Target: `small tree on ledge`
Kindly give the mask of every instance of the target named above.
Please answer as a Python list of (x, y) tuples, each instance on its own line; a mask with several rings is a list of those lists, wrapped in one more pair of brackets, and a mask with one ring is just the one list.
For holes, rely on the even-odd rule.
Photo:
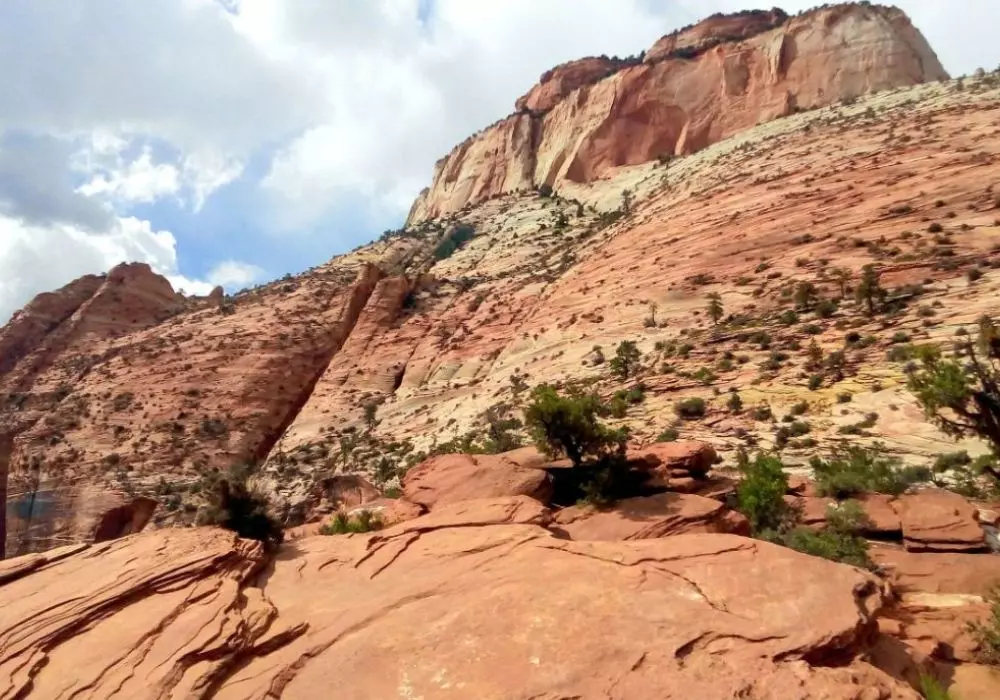
[[(988, 316), (980, 319), (978, 336), (974, 341), (966, 332), (956, 344), (955, 359), (945, 359), (939, 348), (928, 346), (917, 348), (919, 365), (910, 371), (908, 385), (929, 418), (944, 432), (956, 438), (975, 435), (989, 442), (995, 456), (1000, 457), (1000, 330)], [(982, 470), (1000, 485), (1000, 470), (987, 464)], [(967, 359), (964, 365), (959, 358)]]

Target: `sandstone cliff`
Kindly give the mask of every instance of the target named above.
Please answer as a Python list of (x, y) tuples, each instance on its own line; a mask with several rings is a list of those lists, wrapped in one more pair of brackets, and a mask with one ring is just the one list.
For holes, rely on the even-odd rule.
[(791, 18), (779, 11), (717, 16), (657, 41), (641, 63), (590, 58), (561, 66), (543, 75), (539, 84), (517, 102), (518, 112), (462, 143), (436, 165), (432, 184), (415, 202), (408, 221), (414, 223), (452, 213), (497, 195), (548, 184), (558, 190), (565, 182), (586, 183), (607, 176), (615, 167), (639, 164), (661, 157), (692, 153), (761, 122), (876, 91), (948, 78), (923, 36), (900, 10), (878, 6), (852, 4), (829, 6)]
[[(0, 332), (0, 465), (9, 475), (7, 551), (36, 551), (93, 538), (96, 531), (127, 532), (145, 522), (144, 497), (157, 499), (152, 526), (193, 523), (205, 505), (205, 484), (232, 465), (253, 464), (277, 511), (290, 526), (320, 517), (325, 481), (335, 475), (364, 476), (385, 490), (396, 487), (401, 472), (431, 451), (459, 449), (486, 434), (488, 411), (519, 414), (525, 388), (546, 381), (577, 382), (610, 397), (623, 388), (600, 361), (624, 339), (635, 340), (642, 355), (644, 400), (626, 408), (636, 443), (650, 442), (666, 428), (712, 443), (726, 459), (744, 445), (775, 446), (780, 417), (805, 400), (811, 434), (784, 447), (786, 463), (799, 464), (854, 430), (881, 441), (909, 463), (922, 465), (942, 451), (985, 451), (974, 440), (955, 444), (928, 423), (905, 387), (904, 363), (885, 359), (902, 342), (948, 342), (955, 329), (994, 309), (1000, 244), (991, 182), (1000, 177), (996, 119), (1000, 98), (996, 75), (979, 78), (896, 90), (758, 125), (664, 166), (656, 162), (613, 170), (594, 182), (562, 186), (563, 198), (526, 193), (495, 197), (458, 214), (404, 229), (301, 275), (225, 298), (183, 299), (143, 266), (129, 266), (39, 297)], [(900, 309), (874, 319), (861, 315), (834, 275), (839, 267), (856, 274), (866, 262), (878, 265), (885, 287), (900, 290)], [(829, 316), (800, 310), (789, 320), (795, 284), (809, 280), (835, 308)], [(825, 354), (842, 352), (846, 362), (838, 379), (816, 371), (804, 353), (814, 339)], [(737, 389), (747, 406), (768, 405), (772, 419), (727, 412), (724, 396)], [(709, 407), (703, 420), (678, 422), (675, 401), (703, 397)], [(713, 328), (702, 311), (709, 292), (718, 292), (732, 321)], [(631, 71), (656, 69), (655, 62), (630, 66), (573, 93), (594, 92)], [(823, 9), (834, 28), (866, 9)], [(746, 41), (788, 29), (813, 14), (787, 21)], [(626, 188), (635, 194), (630, 211), (615, 211)], [(565, 110), (565, 99), (540, 118), (553, 119)], [(589, 80), (587, 70), (551, 80)], [(882, 9), (866, 26), (896, 15)], [(511, 118), (529, 123), (539, 118), (526, 112)], [(765, 25), (781, 18), (764, 14), (755, 19)]]

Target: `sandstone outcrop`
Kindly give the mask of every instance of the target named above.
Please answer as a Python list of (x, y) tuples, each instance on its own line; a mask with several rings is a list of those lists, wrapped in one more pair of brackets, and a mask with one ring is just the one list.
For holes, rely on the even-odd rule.
[(541, 506), (524, 497), (520, 506), (502, 506), (491, 516), (475, 504), (457, 504), (373, 536), (307, 537), (286, 545), (266, 571), (261, 548), (221, 532), (201, 529), (165, 531), (0, 564), (1, 697), (194, 697), (228, 700), (274, 696), (290, 699), (323, 697), (333, 691), (355, 697), (491, 697), (728, 698), (742, 695), (768, 699), (917, 700), (915, 692), (859, 659), (876, 630), (874, 615), (884, 602), (878, 584), (858, 570), (731, 535), (688, 535), (638, 542), (571, 542), (555, 538), (518, 511)]
[(547, 504), (553, 488), (551, 477), (544, 470), (522, 467), (500, 455), (478, 455), (452, 454), (433, 457), (408, 471), (403, 481), (403, 492), (408, 500), (432, 510), (442, 505), (473, 499), (525, 495)]
[(567, 539), (594, 541), (619, 541), (647, 539), (694, 533), (724, 533), (750, 536), (750, 525), (745, 517), (724, 507), (719, 501), (695, 495), (676, 493), (664, 493), (651, 496), (631, 498), (617, 502), (610, 509), (596, 509), (590, 506), (575, 506), (559, 510), (550, 529)]
[(946, 491), (927, 490), (914, 494), (901, 496), (898, 506), (905, 545), (908, 551), (917, 552), (931, 551), (936, 552), (973, 552), (986, 550), (985, 534), (977, 519), (977, 508), (960, 496)]
[[(616, 69), (610, 60), (590, 59), (564, 64), (543, 76), (541, 82), (517, 103), (520, 111), (464, 142), (436, 165), (433, 183), (418, 199), (410, 213), (410, 224), (448, 214), (492, 197), (545, 184), (558, 189), (565, 183), (588, 183), (608, 175), (615, 168), (648, 162), (660, 157), (693, 153), (759, 123), (870, 92), (948, 78), (924, 37), (898, 9), (864, 4), (826, 6), (790, 19), (779, 11), (717, 16), (656, 42), (641, 64)], [(594, 79), (606, 72), (612, 73), (601, 81)]]

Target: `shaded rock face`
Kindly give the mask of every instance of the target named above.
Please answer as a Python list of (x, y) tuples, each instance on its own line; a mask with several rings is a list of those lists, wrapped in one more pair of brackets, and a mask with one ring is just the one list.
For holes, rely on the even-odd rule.
[(378, 698), (608, 697), (622, 700), (753, 697), (765, 699), (916, 700), (916, 693), (859, 659), (875, 629), (874, 613), (883, 603), (879, 588), (867, 573), (732, 535), (689, 535), (639, 542), (566, 542), (531, 523), (540, 506), (526, 499), (454, 505), (373, 536), (308, 537), (287, 545), (264, 574), (262, 549), (215, 530), (164, 531), (0, 563), (1, 697), (194, 697), (232, 700), (276, 696), (291, 700), (339, 695)]
[[(713, 17), (681, 33), (665, 37), (653, 46), (644, 63), (617, 70), (602, 59), (586, 59), (555, 68), (518, 103), (518, 108), (545, 112), (543, 116), (524, 113), (513, 115), (469, 139), (436, 164), (433, 185), (420, 196), (410, 213), (410, 224), (447, 214), (500, 194), (546, 184), (558, 189), (563, 182), (586, 183), (607, 176), (614, 168), (647, 162), (662, 156), (692, 153), (759, 123), (868, 92), (948, 78), (945, 71), (922, 35), (899, 9), (851, 4), (825, 7), (788, 20), (780, 11)], [(615, 71), (604, 80), (595, 80), (603, 71)]]
[(139, 497), (127, 504), (112, 509), (103, 514), (94, 530), (93, 537), (93, 542), (104, 542), (140, 532), (150, 521), (154, 512), (159, 504), (155, 499)]

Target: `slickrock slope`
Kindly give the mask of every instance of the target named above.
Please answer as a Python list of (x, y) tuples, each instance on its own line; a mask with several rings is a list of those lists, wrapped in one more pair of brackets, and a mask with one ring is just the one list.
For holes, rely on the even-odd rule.
[[(608, 396), (621, 387), (594, 358), (596, 345), (609, 357), (624, 338), (636, 340), (644, 356), (646, 399), (625, 416), (641, 443), (675, 422), (673, 404), (681, 397), (709, 398), (708, 416), (678, 426), (685, 437), (709, 440), (725, 454), (749, 435), (768, 447), (777, 429), (772, 420), (730, 415), (711, 391), (738, 388), (747, 407), (768, 403), (776, 420), (803, 399), (809, 404), (810, 437), (821, 446), (841, 429), (876, 417), (865, 432), (916, 464), (957, 447), (928, 423), (902, 385), (902, 363), (884, 359), (902, 336), (912, 342), (947, 342), (957, 328), (995, 309), (1000, 221), (990, 183), (1000, 180), (1000, 97), (992, 74), (980, 79), (918, 87), (779, 120), (664, 166), (649, 164), (623, 170), (616, 178), (565, 190), (582, 202), (530, 195), (496, 198), (454, 219), (408, 229), (302, 275), (214, 303), (186, 300), (181, 308), (152, 281), (113, 287), (87, 279), (38, 301), (0, 332), (14, 365), (0, 374), (0, 462), (11, 471), (7, 549), (14, 554), (88, 539), (102, 514), (143, 494), (162, 501), (154, 522), (192, 521), (202, 500), (196, 489), (205, 475), (238, 462), (266, 460), (262, 478), (292, 525), (309, 517), (315, 480), (339, 471), (382, 470), (373, 480), (392, 483), (396, 471), (433, 446), (481, 429), (487, 408), (517, 401), (517, 387), (553, 380), (587, 380)], [(846, 300), (830, 319), (806, 314), (793, 326), (779, 322), (796, 280), (812, 280), (827, 299), (841, 295), (832, 269), (858, 270), (869, 261), (881, 267), (884, 286), (922, 285), (900, 314), (868, 320)], [(849, 330), (866, 340), (846, 346), (844, 378), (808, 391), (805, 348), (814, 337), (826, 354), (844, 348)], [(713, 331), (703, 313), (707, 293), (721, 292), (727, 313), (745, 319), (737, 329)], [(461, 224), (476, 234), (454, 253), (437, 261), (431, 252)], [(101, 311), (97, 288), (118, 296), (116, 309), (147, 309), (140, 314)], [(627, 187), (636, 194), (632, 213), (610, 215)], [(805, 461), (815, 450), (786, 448), (786, 462)], [(363, 420), (367, 404), (377, 404), (371, 431)], [(968, 441), (957, 446), (978, 454), (983, 446)]]
[(266, 570), (260, 548), (213, 530), (168, 531), (14, 560), (0, 565), (0, 698), (216, 698), (220, 699), (349, 697), (492, 698), (596, 697), (640, 699), (753, 697), (763, 699), (916, 700), (915, 692), (859, 659), (876, 633), (874, 615), (883, 603), (881, 589), (867, 573), (732, 535), (689, 535), (639, 542), (572, 542), (556, 539), (535, 524), (536, 511), (472, 502), (407, 523), (375, 536), (311, 537), (289, 543)]
[(566, 64), (543, 75), (539, 84), (517, 102), (518, 112), (466, 140), (436, 164), (432, 186), (421, 195), (410, 213), (410, 223), (436, 218), (499, 195), (545, 184), (560, 190), (566, 182), (587, 183), (609, 176), (617, 167), (641, 164), (662, 157), (693, 153), (762, 122), (880, 90), (946, 79), (947, 74), (923, 37), (899, 9), (849, 3), (825, 7), (791, 18), (779, 11), (717, 16), (657, 41), (642, 62), (587, 59)]

